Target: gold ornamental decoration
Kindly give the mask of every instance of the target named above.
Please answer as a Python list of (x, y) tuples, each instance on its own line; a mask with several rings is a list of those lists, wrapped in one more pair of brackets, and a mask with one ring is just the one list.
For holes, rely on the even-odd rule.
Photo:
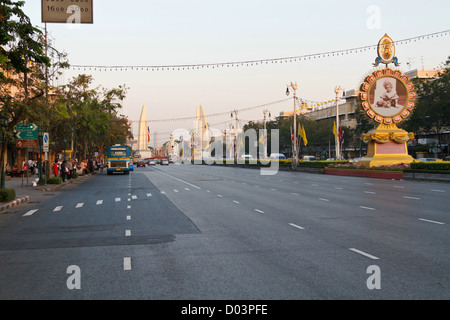
[(414, 134), (412, 133), (408, 133), (404, 131), (402, 132), (398, 132), (392, 131), (390, 132), (382, 132), (384, 133), (377, 132), (362, 134), (361, 139), (362, 139), (364, 143), (368, 143), (372, 141), (383, 144), (391, 142), (401, 143), (405, 143), (415, 138)]
[(414, 90), (414, 86), (410, 81), (409, 77), (403, 74), (398, 70), (387, 69), (378, 70), (369, 75), (361, 87), (361, 92), (360, 96), (362, 101), (362, 107), (366, 114), (377, 123), (389, 125), (392, 124), (398, 124), (410, 116), (415, 106), (416, 94)]

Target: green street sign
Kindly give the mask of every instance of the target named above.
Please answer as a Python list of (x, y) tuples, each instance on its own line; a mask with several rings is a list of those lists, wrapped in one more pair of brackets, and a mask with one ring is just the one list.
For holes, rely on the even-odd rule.
[(16, 126), (17, 133), (16, 136), (17, 139), (38, 139), (38, 133), (39, 127), (37, 124), (31, 123), (32, 124), (26, 123), (18, 123)]

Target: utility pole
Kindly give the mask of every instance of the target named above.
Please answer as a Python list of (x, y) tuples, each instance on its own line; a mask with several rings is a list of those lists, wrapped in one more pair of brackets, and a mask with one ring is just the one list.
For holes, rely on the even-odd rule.
[(341, 132), (340, 128), (339, 109), (339, 96), (341, 91), (343, 91), (345, 90), (340, 87), (342, 86), (336, 86), (335, 90), (336, 98), (336, 132), (337, 130), (336, 137), (336, 160), (341, 160), (340, 140), (340, 132)]
[(297, 82), (295, 82), (295, 84), (291, 82), (289, 86), (287, 84), (286, 95), (290, 95), (289, 88), (290, 87), (293, 89), (294, 93), (294, 103), (293, 124), (293, 133), (294, 135), (293, 150), (292, 167), (294, 171), (296, 170), (298, 162), (297, 141), (296, 143), (297, 138), (297, 134), (296, 113), (296, 108), (297, 110), (296, 103), (297, 98), (296, 94), (298, 87)]

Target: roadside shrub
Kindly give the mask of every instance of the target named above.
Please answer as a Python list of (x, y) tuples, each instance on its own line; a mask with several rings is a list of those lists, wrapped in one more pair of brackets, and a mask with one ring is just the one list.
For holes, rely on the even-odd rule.
[(445, 171), (449, 171), (450, 169), (450, 162), (448, 161), (440, 161), (438, 162), (417, 162), (411, 163), (411, 169), (414, 170), (420, 170)]
[(58, 176), (59, 177), (55, 177), (47, 178), (46, 181), (47, 184), (61, 184), (62, 182), (62, 178)]
[(15, 189), (5, 188), (1, 189), (0, 190), (0, 202), (8, 202), (12, 201), (16, 199), (16, 193)]
[(349, 163), (348, 161), (300, 161), (298, 165), (300, 167), (319, 168), (324, 168), (329, 166), (332, 167), (336, 165), (345, 165)]

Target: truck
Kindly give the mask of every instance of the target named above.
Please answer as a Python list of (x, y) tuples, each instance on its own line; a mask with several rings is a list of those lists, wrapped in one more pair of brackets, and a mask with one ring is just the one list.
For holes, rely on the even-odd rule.
[(124, 145), (115, 145), (108, 148), (107, 157), (107, 175), (111, 175), (115, 173), (129, 174), (133, 169), (133, 160), (131, 154), (131, 147)]

